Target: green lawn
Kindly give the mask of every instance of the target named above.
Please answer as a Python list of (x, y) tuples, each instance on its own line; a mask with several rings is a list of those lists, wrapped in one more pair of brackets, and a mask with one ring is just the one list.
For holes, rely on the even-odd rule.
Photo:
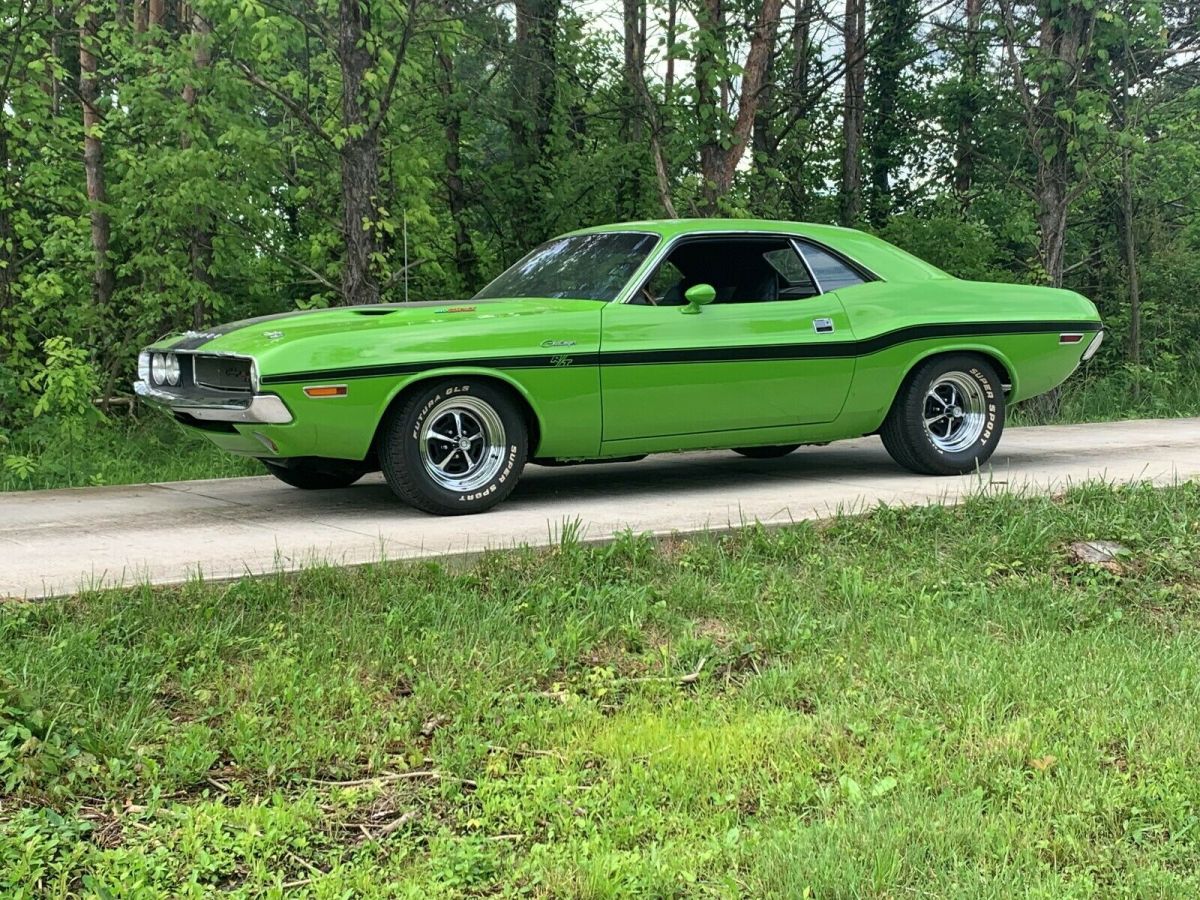
[[(771, 896), (802, 897), (1196, 895), (1200, 854), (1200, 486), (1164, 490), (1084, 488), (1057, 499), (992, 498), (957, 509), (885, 510), (860, 518), (656, 544), (647, 538), (487, 556), (468, 569), (389, 564), (221, 584), (97, 593), (54, 602), (0, 606), (0, 784), (0, 895), (327, 897), (514, 895), (557, 897)], [(1068, 543), (1089, 537), (1122, 541), (1131, 552), (1109, 568), (1071, 562)]]
[(34, 441), (17, 437), (7, 442), (0, 441), (0, 491), (173, 481), (265, 474), (259, 462), (221, 451), (207, 440), (189, 433), (165, 416), (147, 411), (141, 418), (102, 420), (89, 426), (84, 440), (80, 442), (58, 439)]

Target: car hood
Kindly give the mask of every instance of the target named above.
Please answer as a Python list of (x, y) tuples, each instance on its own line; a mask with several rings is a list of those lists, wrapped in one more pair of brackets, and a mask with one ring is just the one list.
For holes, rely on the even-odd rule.
[(364, 365), (403, 358), (451, 358), (471, 352), (544, 353), (540, 343), (567, 336), (584, 345), (592, 333), (598, 337), (599, 315), (605, 303), (597, 301), (548, 298), (501, 299), (383, 304), (292, 312), (249, 319), (169, 338), (157, 344), (155, 348), (253, 356), (263, 373), (322, 367)]

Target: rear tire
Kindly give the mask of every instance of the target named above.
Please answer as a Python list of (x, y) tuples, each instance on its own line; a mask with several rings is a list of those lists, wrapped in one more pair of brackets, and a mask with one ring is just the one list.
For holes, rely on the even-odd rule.
[(880, 431), (885, 448), (897, 463), (913, 472), (935, 475), (959, 475), (974, 471), (990, 458), (1001, 437), (1005, 421), (1006, 406), (1001, 380), (993, 365), (974, 354), (954, 354), (929, 360), (916, 368), (904, 382)]
[(487, 511), (509, 495), (515, 486), (525, 464), (528, 451), (528, 429), (522, 410), (507, 392), (483, 381), (463, 377), (434, 381), (415, 390), (391, 416), (384, 428), (380, 444), (380, 458), (383, 474), (395, 494), (406, 503), (423, 511), (440, 515), (462, 515)]
[(261, 460), (268, 473), (289, 486), (305, 490), (321, 490), (346, 488), (358, 481), (365, 473), (363, 466), (349, 461), (339, 460), (305, 459), (286, 464), (274, 461)]
[(800, 444), (790, 445), (762, 446), (734, 448), (734, 452), (751, 459), (770, 459), (784, 457), (799, 448)]

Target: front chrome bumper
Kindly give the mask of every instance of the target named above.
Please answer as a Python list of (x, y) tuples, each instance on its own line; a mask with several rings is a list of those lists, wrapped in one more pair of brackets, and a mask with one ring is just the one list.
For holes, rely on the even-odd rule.
[(174, 413), (186, 415), (198, 420), (237, 423), (288, 424), (294, 418), (280, 397), (272, 394), (254, 394), (245, 399), (234, 400), (172, 393), (155, 389), (143, 381), (137, 381), (133, 384), (136, 395), (150, 403), (164, 407)]

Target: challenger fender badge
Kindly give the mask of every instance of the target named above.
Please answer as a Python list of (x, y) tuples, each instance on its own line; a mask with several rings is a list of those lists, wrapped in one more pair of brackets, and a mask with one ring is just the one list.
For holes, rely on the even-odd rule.
[(542, 348), (563, 347), (568, 347), (577, 345), (575, 340), (546, 340), (541, 343)]

